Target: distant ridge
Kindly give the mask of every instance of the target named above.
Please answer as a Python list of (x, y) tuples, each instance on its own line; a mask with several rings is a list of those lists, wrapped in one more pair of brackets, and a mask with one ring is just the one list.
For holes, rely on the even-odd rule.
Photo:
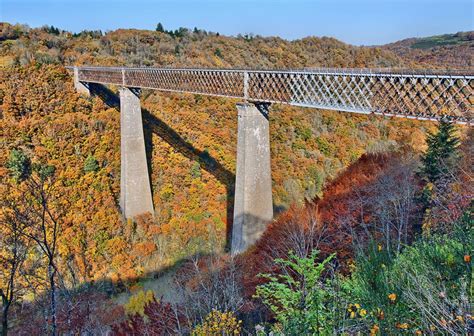
[(410, 38), (402, 40), (382, 46), (385, 50), (389, 50), (406, 60), (410, 60), (417, 63), (434, 65), (438, 67), (449, 68), (468, 68), (472, 69), (474, 66), (474, 31), (460, 32), (452, 34), (447, 34), (418, 38)]

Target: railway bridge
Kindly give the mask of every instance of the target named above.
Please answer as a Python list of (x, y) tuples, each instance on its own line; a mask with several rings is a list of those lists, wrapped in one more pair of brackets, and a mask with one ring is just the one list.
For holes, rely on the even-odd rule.
[(154, 213), (146, 156), (140, 101), (139, 97), (140, 89), (145, 89), (237, 98), (243, 101), (237, 105), (238, 132), (234, 211), (231, 244), (231, 252), (235, 254), (243, 251), (257, 240), (273, 217), (269, 128), (268, 113), (271, 104), (278, 103), (313, 108), (423, 120), (440, 120), (469, 125), (473, 123), (474, 89), (474, 72), (458, 71), (428, 71), (369, 69), (322, 69), (277, 71), (273, 70), (157, 68), (85, 67), (68, 67), (74, 70), (74, 82), (76, 91), (90, 95), (90, 83), (120, 86), (121, 140), (121, 187), (120, 204), (124, 218), (131, 218), (144, 213)]

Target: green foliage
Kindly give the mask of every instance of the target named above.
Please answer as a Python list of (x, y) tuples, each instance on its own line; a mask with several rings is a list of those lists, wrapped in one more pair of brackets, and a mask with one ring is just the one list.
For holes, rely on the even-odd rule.
[(220, 58), (222, 58), (222, 52), (220, 48), (216, 48), (214, 52), (214, 55)]
[(7, 162), (6, 167), (8, 168), (13, 179), (19, 182), (28, 178), (31, 173), (31, 161), (27, 155), (21, 150), (14, 149), (11, 152)]
[(469, 303), (472, 297), (472, 266), (469, 258), (474, 248), (474, 232), (471, 215), (467, 213), (454, 227), (458, 228), (450, 235), (436, 235), (421, 240), (406, 248), (399, 255), (392, 255), (373, 242), (365, 253), (359, 254), (356, 261), (356, 268), (351, 277), (345, 284), (351, 294), (352, 300), (366, 307), (369, 313), (367, 328), (375, 324), (383, 335), (397, 335), (404, 331), (429, 333), (429, 331), (435, 331), (439, 333), (460, 334), (467, 332), (466, 320), (469, 313)]
[(454, 334), (463, 334), (467, 331), (464, 324), (457, 320), (456, 316), (462, 316), (464, 320), (469, 312), (467, 298), (472, 296), (472, 291), (469, 295), (469, 284), (472, 278), (472, 267), (464, 261), (464, 254), (473, 252), (474, 240), (470, 242), (469, 246), (464, 246), (460, 241), (442, 236), (416, 243), (414, 246), (408, 248), (397, 258), (393, 268), (392, 277), (396, 280), (396, 284), (402, 293), (401, 300), (409, 310), (409, 319), (414, 326), (425, 330), (434, 325), (440, 331), (447, 332), (448, 330), (455, 331)]
[(312, 135), (312, 131), (310, 128), (306, 127), (301, 127), (303, 128), (297, 128), (296, 131), (297, 135), (303, 140), (306, 141), (310, 139)]
[(314, 181), (314, 183), (317, 187), (317, 193), (318, 193), (323, 190), (322, 189), (324, 184), (325, 179), (325, 175), (324, 170), (316, 166), (312, 166), (308, 168), (309, 177)]
[(435, 47), (451, 45), (456, 45), (465, 43), (469, 41), (469, 37), (468, 33), (459, 33), (455, 34), (448, 34), (433, 36), (418, 39), (409, 47), (415, 49), (429, 49)]
[(399, 300), (401, 294), (400, 289), (395, 282), (397, 279), (392, 278), (392, 272), (394, 256), (372, 241), (366, 251), (361, 251), (358, 255), (356, 261), (356, 267), (350, 278), (344, 285), (350, 293), (351, 301), (358, 303), (365, 307), (373, 321), (368, 326), (377, 324), (383, 334), (392, 332), (396, 323), (405, 319), (410, 315), (405, 303)]
[(43, 163), (33, 163), (32, 166), (32, 170), (37, 174), (39, 178), (43, 181), (53, 176), (56, 170), (55, 166)]
[(281, 326), (282, 332), (289, 335), (312, 335), (332, 331), (333, 329), (330, 313), (327, 303), (331, 301), (332, 297), (331, 293), (322, 286), (321, 276), (327, 264), (334, 256), (333, 254), (320, 263), (315, 262), (320, 251), (313, 250), (311, 254), (307, 257), (302, 258), (298, 257), (292, 252), (289, 253), (288, 260), (280, 259), (275, 259), (276, 264), (288, 270), (288, 272), (280, 275), (274, 275), (266, 274), (260, 275), (270, 281), (269, 282), (256, 288), (256, 297), (260, 298), (267, 307), (275, 314), (275, 318)]
[(440, 122), (438, 125), (438, 132), (434, 134), (429, 132), (427, 140), (428, 148), (422, 159), (423, 167), (422, 172), (428, 182), (434, 183), (454, 165), (454, 161), (457, 156), (456, 148), (459, 146), (459, 138), (454, 134), (456, 130), (454, 125), (452, 123), (444, 122)]
[[(459, 294), (459, 280), (467, 276), (465, 264), (463, 256), (471, 251), (466, 251), (469, 247), (456, 240), (444, 237), (434, 237), (430, 239), (418, 242), (414, 245), (409, 247), (397, 258), (393, 268), (393, 275), (399, 275), (398, 279), (403, 285), (403, 290), (407, 290), (411, 286), (415, 286), (414, 291), (419, 284), (414, 282), (415, 278), (411, 276), (415, 274), (418, 279), (422, 278), (434, 285), (439, 279), (445, 284), (449, 295), (453, 294), (455, 296)], [(474, 241), (471, 240), (470, 246), (472, 249)], [(430, 287), (422, 286), (426, 288)]]
[(464, 246), (464, 251), (469, 254), (473, 252), (474, 240), (474, 220), (473, 216), (474, 204), (474, 200), (472, 200), (470, 205), (464, 212), (457, 222), (454, 224), (453, 229), (449, 234), (449, 237), (458, 241)]
[(84, 172), (87, 173), (92, 172), (96, 172), (99, 170), (99, 166), (98, 162), (93, 155), (89, 155), (86, 159), (84, 163)]
[(327, 156), (330, 156), (333, 152), (334, 149), (332, 144), (330, 144), (328, 140), (325, 138), (321, 137), (317, 137), (316, 140), (317, 145), (320, 152)]
[(167, 31), (165, 29), (165, 33), (166, 33), (172, 37), (175, 38), (182, 38), (188, 34), (189, 33), (189, 29), (182, 27), (181, 27), (176, 30), (172, 31), (173, 30)]
[(72, 34), (75, 37), (85, 37), (93, 39), (97, 39), (102, 37), (103, 35), (102, 31), (100, 30), (82, 30), (81, 32)]
[(193, 163), (191, 167), (191, 176), (194, 178), (200, 178), (201, 176), (201, 167), (199, 163), (200, 162), (193, 162)]
[(60, 28), (55, 27), (51, 25), (52, 26), (45, 26), (44, 25), (43, 30), (46, 32), (53, 35), (58, 35), (62, 32), (58, 29)]
[(174, 193), (173, 187), (170, 183), (166, 183), (161, 189), (160, 192), (160, 196), (164, 201), (168, 201), (173, 197)]
[(159, 23), (158, 23), (155, 30), (158, 32), (165, 32), (164, 28), (161, 22)]

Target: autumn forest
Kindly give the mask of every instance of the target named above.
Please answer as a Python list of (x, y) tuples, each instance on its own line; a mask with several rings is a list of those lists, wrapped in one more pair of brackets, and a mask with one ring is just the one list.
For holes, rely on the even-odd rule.
[(473, 332), (472, 298), (474, 293), (472, 256), (474, 252), (473, 197), (473, 130), (470, 126), (311, 109), (273, 104), (269, 113), (274, 218), (259, 241), (239, 256), (229, 254), (235, 188), (237, 129), (235, 99), (142, 90), (141, 99), (146, 148), (155, 213), (124, 220), (120, 211), (120, 114), (116, 87), (89, 97), (76, 93), (69, 65), (292, 69), (332, 68), (366, 68), (461, 69), (474, 71), (474, 32), (464, 32), (368, 47), (354, 46), (329, 37), (309, 37), (295, 40), (255, 35), (226, 36), (196, 28), (169, 30), (160, 23), (155, 30), (120, 29), (106, 32), (91, 30), (74, 33), (51, 26), (32, 28), (27, 25), (0, 23), (0, 284), (2, 335), (443, 335), (466, 335)]

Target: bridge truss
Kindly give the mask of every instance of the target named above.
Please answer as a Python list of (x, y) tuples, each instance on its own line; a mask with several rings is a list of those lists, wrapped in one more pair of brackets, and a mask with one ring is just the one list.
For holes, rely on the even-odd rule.
[(403, 70), (339, 69), (322, 69), (298, 71), (243, 70), (227, 69), (128, 68), (113, 67), (77, 67), (78, 81), (86, 83), (113, 84), (125, 87), (156, 89), (156, 90), (238, 98), (253, 102), (274, 103), (368, 114), (376, 114), (426, 120), (438, 120), (445, 119), (456, 123), (473, 124), (474, 88), (474, 72), (455, 71), (421, 72)]

